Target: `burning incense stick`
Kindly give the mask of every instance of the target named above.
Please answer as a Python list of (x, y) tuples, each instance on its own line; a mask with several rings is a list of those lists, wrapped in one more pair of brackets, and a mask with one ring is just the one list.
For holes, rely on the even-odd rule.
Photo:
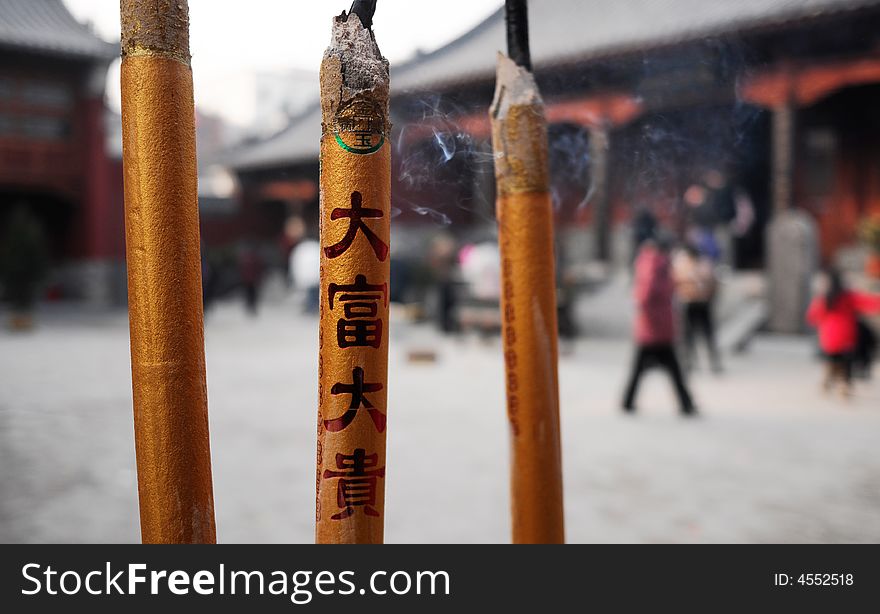
[(188, 6), (186, 0), (121, 0), (122, 58), (121, 74), (125, 213), (135, 434), (142, 539), (146, 543), (214, 543), (215, 533), (206, 395), (193, 91), (188, 42)]
[(321, 283), (319, 353), (319, 396), (316, 487), (316, 541), (320, 543), (382, 543), (384, 531), (385, 445), (387, 385), (390, 203), (389, 86), (389, 66), (379, 51), (370, 28), (376, 1), (358, 1), (345, 13), (334, 19), (331, 44), (324, 55), (320, 76), (323, 119), (321, 145)]
[(499, 54), (496, 90), (491, 112), (497, 193), (497, 213), (502, 266), (502, 328), (505, 362), (508, 412), (512, 441), (512, 530), (514, 543), (560, 543), (564, 541), (564, 531), (557, 375), (557, 330), (552, 206), (549, 191), (547, 152), (547, 130), (542, 101), (529, 66), (526, 2), (508, 0), (506, 4), (509, 50), (515, 61)]

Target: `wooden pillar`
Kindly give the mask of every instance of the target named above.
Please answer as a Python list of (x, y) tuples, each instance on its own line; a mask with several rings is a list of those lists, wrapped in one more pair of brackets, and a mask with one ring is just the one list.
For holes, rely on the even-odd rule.
[(610, 199), (608, 183), (609, 130), (603, 122), (590, 127), (589, 132), (590, 158), (590, 188), (594, 210), (594, 226), (595, 258), (603, 263), (610, 263), (612, 254), (611, 233), (611, 220)]
[(99, 62), (91, 67), (86, 87), (86, 96), (82, 103), (84, 131), (84, 154), (81, 160), (81, 172), (84, 179), (85, 201), (82, 206), (83, 214), (83, 262), (78, 264), (80, 275), (77, 280), (79, 293), (90, 304), (106, 306), (114, 303), (117, 296), (114, 280), (115, 266), (118, 262), (121, 250), (118, 244), (123, 215), (119, 208), (113, 206), (111, 191), (112, 175), (111, 163), (106, 153), (104, 87), (108, 66), (103, 62)]
[(90, 260), (106, 260), (116, 255), (113, 250), (112, 232), (115, 228), (113, 216), (115, 212), (111, 210), (110, 185), (110, 164), (106, 152), (104, 118), (104, 81), (108, 69), (107, 65), (102, 62), (92, 67), (87, 88), (87, 97), (84, 103), (86, 154), (82, 162), (84, 169), (86, 197), (88, 204), (85, 208), (88, 216), (86, 255)]
[(794, 177), (796, 154), (796, 109), (791, 101), (787, 100), (773, 107), (772, 132), (772, 148), (773, 156), (772, 179), (773, 217), (767, 227), (765, 244), (766, 248), (768, 319), (768, 329), (780, 333), (799, 333), (805, 329), (804, 317), (811, 294), (811, 281), (818, 264), (817, 252), (818, 242), (815, 222), (810, 215), (796, 208), (794, 201)]
[(772, 189), (774, 213), (778, 213), (793, 208), (793, 187), (795, 154), (796, 110), (791, 101), (785, 101), (774, 107), (772, 113), (772, 148), (773, 156), (772, 179)]

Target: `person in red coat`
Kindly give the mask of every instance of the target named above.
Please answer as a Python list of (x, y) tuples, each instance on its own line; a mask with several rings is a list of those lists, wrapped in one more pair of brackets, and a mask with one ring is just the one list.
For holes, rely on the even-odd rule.
[(819, 345), (825, 357), (827, 368), (824, 386), (827, 390), (836, 382), (841, 383), (845, 396), (851, 394), (853, 357), (858, 343), (858, 318), (860, 314), (875, 313), (880, 312), (880, 297), (847, 289), (839, 272), (831, 269), (827, 275), (827, 289), (825, 293), (814, 298), (807, 312), (807, 321), (817, 329)]
[(675, 351), (675, 318), (673, 310), (674, 281), (672, 277), (669, 250), (669, 242), (661, 240), (649, 240), (641, 247), (635, 260), (634, 295), (637, 311), (634, 325), (634, 334), (636, 345), (636, 353), (631, 374), (624, 396), (623, 409), (629, 413), (635, 410), (634, 402), (640, 380), (645, 370), (653, 366), (660, 366), (671, 376), (683, 415), (693, 415), (697, 412), (686, 384)]

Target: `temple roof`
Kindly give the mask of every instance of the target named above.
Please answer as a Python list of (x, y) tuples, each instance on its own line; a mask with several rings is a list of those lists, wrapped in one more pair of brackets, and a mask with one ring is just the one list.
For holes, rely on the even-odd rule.
[[(791, 22), (813, 20), (870, 7), (880, 7), (880, 0), (532, 0), (529, 6), (531, 50), (535, 70), (552, 66), (592, 60), (620, 53), (688, 42), (710, 36), (745, 32), (753, 28), (781, 26)], [(391, 68), (392, 96), (412, 91), (441, 91), (457, 84), (494, 79), (497, 52), (506, 48), (503, 6), (466, 34), (433, 52), (421, 55), (406, 63)], [(233, 157), (235, 168), (263, 168), (317, 160), (321, 119), (318, 105), (291, 122), (287, 129), (269, 139), (244, 148)]]
[(89, 27), (77, 21), (70, 13), (61, 0), (0, 0), (0, 48), (11, 48), (58, 56), (88, 59), (108, 60), (119, 55), (119, 45), (105, 41), (97, 36)]
[(253, 144), (243, 146), (240, 150), (231, 154), (234, 167), (243, 170), (251, 168), (264, 168), (283, 165), (297, 161), (311, 160), (317, 163), (321, 131), (322, 117), (320, 105), (315, 104), (298, 117), (291, 120), (291, 124), (285, 129), (273, 136)]
[[(529, 4), (529, 23), (532, 57), (536, 70), (549, 66), (599, 58), (629, 51), (687, 42), (709, 36), (741, 32), (757, 27), (777, 26), (795, 21), (816, 19), (827, 15), (880, 5), (879, 0), (533, 0)], [(507, 48), (503, 6), (462, 37), (437, 50), (392, 69), (392, 87), (399, 93), (406, 90), (441, 89), (448, 84), (493, 78), (497, 52)]]

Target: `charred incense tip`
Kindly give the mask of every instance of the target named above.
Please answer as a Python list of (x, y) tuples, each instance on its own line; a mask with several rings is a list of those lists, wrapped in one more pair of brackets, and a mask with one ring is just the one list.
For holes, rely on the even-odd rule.
[(365, 28), (370, 29), (372, 28), (372, 20), (376, 10), (377, 0), (354, 0), (349, 12), (349, 15), (357, 15)]
[(532, 70), (529, 43), (528, 20), (528, 9), (526, 0), (506, 0), (505, 12), (507, 35), (508, 55), (516, 64), (528, 70)]
[[(325, 53), (321, 68), (321, 98), (325, 131), (331, 129), (332, 125), (344, 119), (341, 115), (356, 112), (361, 114), (367, 110), (381, 125), (381, 130), (386, 136), (390, 127), (388, 123), (389, 62), (383, 57), (370, 29), (359, 14), (359, 19), (347, 19), (350, 14), (342, 13), (333, 20), (331, 43)], [(375, 1), (365, 3), (375, 8)], [(358, 1), (352, 8), (353, 13), (357, 8)]]
[(324, 59), (336, 57), (344, 67), (345, 85), (351, 88), (362, 89), (374, 87), (378, 81), (388, 81), (389, 71), (388, 62), (383, 57), (368, 25), (365, 25), (362, 19), (348, 19), (350, 14), (343, 13), (334, 19), (330, 46), (325, 52)]
[(121, 43), (123, 57), (150, 55), (172, 58), (188, 65), (190, 61), (189, 36), (189, 13), (187, 0), (120, 0), (122, 32)]
[(540, 94), (532, 73), (503, 55), (499, 54), (495, 97), (491, 108), (493, 143), (495, 154), (495, 168), (498, 191), (501, 195), (528, 192), (546, 192), (549, 186), (547, 158), (547, 131)]
[(529, 70), (517, 64), (514, 60), (499, 53), (498, 58), (495, 95), (491, 109), (492, 116), (497, 118), (506, 116), (512, 107), (531, 106), (539, 106), (543, 104), (534, 76)]

